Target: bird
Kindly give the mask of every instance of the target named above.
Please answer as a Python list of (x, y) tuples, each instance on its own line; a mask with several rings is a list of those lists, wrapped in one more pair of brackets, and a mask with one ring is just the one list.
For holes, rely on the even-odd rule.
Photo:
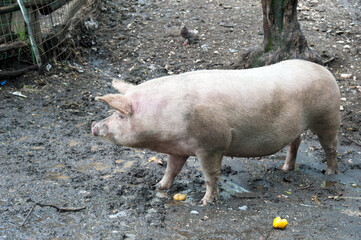
[(199, 41), (198, 32), (198, 30), (188, 30), (186, 26), (184, 25), (182, 28), (180, 33), (182, 37), (186, 39), (183, 44), (184, 45), (186, 45), (196, 43)]

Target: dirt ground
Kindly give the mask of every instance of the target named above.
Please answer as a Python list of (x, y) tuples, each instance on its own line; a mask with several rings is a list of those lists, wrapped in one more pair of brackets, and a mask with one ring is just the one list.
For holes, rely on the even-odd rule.
[[(215, 0), (186, 1), (176, 0), (114, 0), (102, 1), (97, 29), (85, 31), (84, 26), (73, 34), (83, 47), (77, 50), (78, 58), (68, 64), (52, 63), (52, 68), (43, 75), (34, 72), (15, 79), (9, 79), (0, 89), (0, 239), (361, 239), (361, 98), (361, 6), (358, 0), (300, 0), (298, 18), (310, 46), (318, 52), (336, 77), (342, 93), (342, 125), (339, 132), (338, 162), (341, 174), (325, 176), (324, 154), (315, 136), (310, 132), (304, 133), (295, 171), (286, 174), (280, 170), (286, 155), (285, 150), (271, 156), (251, 159), (224, 158), (220, 184), (220, 201), (205, 207), (199, 205), (206, 189), (197, 159), (190, 158), (170, 191), (156, 191), (154, 186), (162, 177), (166, 164), (166, 155), (142, 149), (119, 147), (90, 135), (90, 122), (108, 117), (110, 109), (104, 104), (94, 101), (95, 96), (113, 92), (110, 84), (112, 76), (138, 84), (156, 77), (200, 69), (230, 69), (238, 65), (246, 48), (262, 44), (262, 11), (260, 1), (246, 0), (219, 1)], [(186, 45), (179, 32), (182, 25), (199, 31), (199, 42)], [(85, 207), (83, 211), (59, 212), (54, 208), (36, 206), (23, 226), (21, 225), (35, 202), (70, 208)], [(285, 230), (274, 230), (271, 223), (276, 216), (286, 218), (289, 224)], [(180, 192), (188, 195), (186, 202), (175, 202), (171, 197)], [(147, 160), (153, 156), (163, 161), (163, 165)], [(28, 98), (12, 95), (18, 90)]]

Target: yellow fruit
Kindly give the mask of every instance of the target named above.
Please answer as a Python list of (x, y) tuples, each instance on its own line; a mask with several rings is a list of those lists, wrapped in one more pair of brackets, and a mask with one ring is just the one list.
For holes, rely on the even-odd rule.
[(281, 219), (280, 217), (276, 217), (273, 222), (273, 224), (274, 228), (285, 229), (288, 223), (286, 219)]
[(173, 199), (179, 201), (184, 201), (186, 199), (187, 195), (185, 194), (178, 193), (174, 195)]

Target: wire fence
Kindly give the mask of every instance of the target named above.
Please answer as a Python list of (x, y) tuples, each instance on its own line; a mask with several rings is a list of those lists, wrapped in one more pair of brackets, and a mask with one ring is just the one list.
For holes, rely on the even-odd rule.
[(96, 15), (100, 0), (0, 0), (0, 77), (18, 75), (31, 69), (35, 69), (44, 65), (51, 58), (63, 60), (67, 59), (72, 56), (73, 52), (71, 49), (72, 42), (69, 32), (71, 28), (85, 16)]

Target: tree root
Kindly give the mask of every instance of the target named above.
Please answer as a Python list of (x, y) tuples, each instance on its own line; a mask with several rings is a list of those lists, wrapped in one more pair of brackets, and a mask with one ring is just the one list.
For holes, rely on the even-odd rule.
[(264, 52), (263, 48), (253, 48), (248, 50), (242, 57), (240, 68), (250, 68), (264, 66), (273, 64), (279, 62), (283, 60), (292, 59), (302, 59), (317, 63), (323, 65), (322, 59), (317, 53), (310, 49), (311, 48), (306, 47), (304, 51), (300, 53), (298, 49), (277, 49), (273, 51)]

